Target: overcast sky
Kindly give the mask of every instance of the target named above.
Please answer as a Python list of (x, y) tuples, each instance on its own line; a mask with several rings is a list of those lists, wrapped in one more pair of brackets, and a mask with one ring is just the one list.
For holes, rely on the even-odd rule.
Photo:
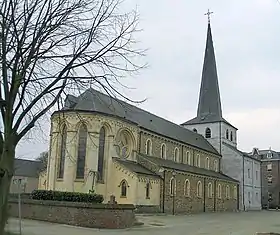
[[(148, 99), (140, 107), (169, 120), (179, 124), (196, 116), (203, 60), (206, 39), (207, 17), (203, 15), (209, 7), (213, 13), (211, 19), (212, 32), (215, 51), (224, 118), (238, 128), (238, 149), (245, 151), (251, 151), (254, 146), (263, 149), (270, 148), (280, 151), (279, 135), (280, 131), (280, 77), (280, 4), (275, 0), (198, 0), (194, 1), (164, 0), (157, 1), (145, 0), (127, 0), (127, 9), (137, 6), (141, 18), (140, 27), (144, 31), (136, 36), (141, 42), (141, 48), (149, 48), (146, 59), (149, 64), (149, 68), (145, 69), (137, 77), (126, 79), (125, 84), (137, 89), (124, 91), (126, 95), (133, 99)], [(32, 135), (33, 139), (26, 140), (20, 144), (17, 152), (19, 157), (28, 158), (34, 158), (42, 151), (47, 150), (48, 144), (49, 123), (44, 119), (44, 133), (40, 132)]]

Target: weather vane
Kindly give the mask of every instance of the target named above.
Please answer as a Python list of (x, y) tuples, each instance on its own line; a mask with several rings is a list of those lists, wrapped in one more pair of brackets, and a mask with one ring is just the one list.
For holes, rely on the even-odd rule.
[(210, 15), (214, 13), (209, 11), (211, 10), (208, 9), (208, 12), (203, 15), (207, 15), (208, 17), (208, 23), (210, 23)]

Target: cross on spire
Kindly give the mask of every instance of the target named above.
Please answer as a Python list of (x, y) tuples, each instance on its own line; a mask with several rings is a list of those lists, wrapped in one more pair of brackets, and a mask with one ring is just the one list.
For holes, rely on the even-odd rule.
[(203, 15), (207, 15), (208, 17), (208, 22), (210, 25), (210, 15), (214, 13), (209, 11), (211, 10), (208, 9), (208, 12)]

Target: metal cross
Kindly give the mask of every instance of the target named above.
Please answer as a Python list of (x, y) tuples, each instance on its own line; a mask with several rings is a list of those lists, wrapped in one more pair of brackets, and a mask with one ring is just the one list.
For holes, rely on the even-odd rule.
[(210, 23), (210, 15), (214, 13), (209, 11), (211, 10), (208, 9), (208, 12), (203, 15), (208, 15), (208, 23)]

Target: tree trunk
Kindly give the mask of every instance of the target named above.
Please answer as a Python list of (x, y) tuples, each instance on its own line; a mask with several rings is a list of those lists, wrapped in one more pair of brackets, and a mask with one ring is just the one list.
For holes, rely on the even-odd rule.
[(4, 170), (4, 175), (1, 179), (1, 175), (0, 178), (0, 235), (4, 235), (4, 230), (7, 223), (8, 217), (8, 197), (10, 189), (11, 182), (13, 174), (13, 167), (15, 155), (15, 148), (14, 148), (10, 146), (8, 150), (2, 152), (5, 153), (1, 156), (0, 167), (0, 168)]

